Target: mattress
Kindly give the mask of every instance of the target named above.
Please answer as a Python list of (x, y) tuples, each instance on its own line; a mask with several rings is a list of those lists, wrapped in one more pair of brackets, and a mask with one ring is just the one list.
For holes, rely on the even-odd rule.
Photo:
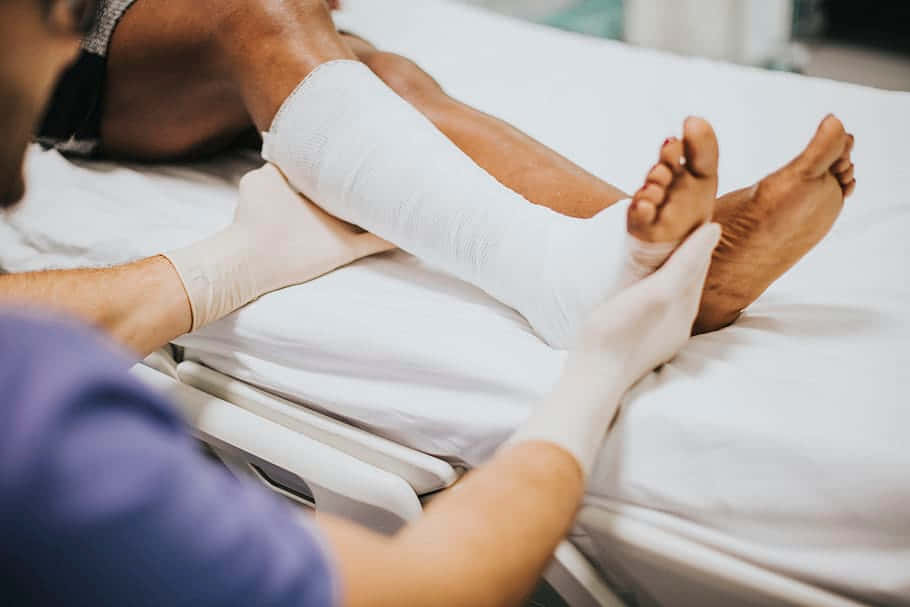
[[(767, 292), (732, 328), (694, 338), (674, 361), (643, 380), (628, 394), (592, 477), (588, 501), (612, 504), (654, 524), (786, 575), (871, 602), (910, 605), (910, 380), (908, 369), (910, 290), (910, 183), (905, 142), (910, 141), (910, 95), (678, 57), (538, 27), (445, 1), (349, 0), (338, 24), (419, 62), (454, 96), (509, 121), (611, 182), (631, 192), (654, 160), (658, 144), (692, 112), (713, 122), (721, 142), (721, 190), (747, 185), (781, 165), (804, 145), (825, 113), (835, 111), (856, 135), (857, 190), (828, 239)], [(399, 251), (362, 261), (307, 284), (270, 294), (218, 323), (179, 340), (187, 356), (220, 371), (428, 453), (471, 465), (481, 463), (543, 397), (557, 378), (565, 354), (542, 343), (519, 315), (477, 290)], [(35, 148), (28, 153), (29, 199), (0, 224), (0, 265), (7, 271), (114, 264), (187, 244), (229, 222), (240, 175), (259, 160), (239, 154), (184, 166), (141, 166), (78, 162)]]

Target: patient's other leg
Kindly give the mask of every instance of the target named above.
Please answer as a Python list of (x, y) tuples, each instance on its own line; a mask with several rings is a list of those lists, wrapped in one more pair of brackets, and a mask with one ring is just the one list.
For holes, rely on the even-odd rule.
[[(845, 201), (855, 188), (851, 155), (853, 139), (835, 117), (825, 119), (815, 138), (796, 160), (749, 188), (732, 192), (718, 199), (714, 219), (723, 226), (723, 237), (713, 260), (695, 328), (696, 332), (709, 332), (729, 325), (782, 274), (792, 267), (829, 232)], [(584, 171), (573, 163), (504, 122), (449, 97), (433, 79), (407, 58), (379, 51), (359, 38), (345, 37), (353, 50), (380, 78), (432, 120), (441, 131), (499, 181), (535, 203), (575, 217), (590, 217), (626, 196), (615, 187)]]
[[(723, 238), (714, 256), (695, 330), (707, 332), (729, 325), (782, 274), (792, 267), (829, 232), (845, 201), (855, 188), (851, 155), (853, 140), (838, 119), (829, 116), (821, 125), (815, 138), (798, 158), (753, 186), (727, 194), (718, 200), (714, 219), (723, 226)], [(433, 79), (412, 62), (400, 56), (379, 51), (360, 39), (347, 37), (347, 41), (360, 58), (391, 87), (425, 114), (458, 146), (506, 186), (522, 194), (528, 200), (571, 216), (590, 217), (626, 195), (509, 125), (449, 97)]]
[(850, 155), (854, 137), (848, 134), (839, 120), (830, 115), (820, 125), (817, 132), (804, 151), (787, 165), (762, 180), (755, 186), (726, 195), (718, 201), (714, 219), (723, 226), (723, 237), (714, 254), (695, 328), (697, 332), (710, 331), (730, 324), (780, 276), (799, 261), (829, 232), (841, 210), (845, 199), (855, 188), (854, 170)]
[(504, 185), (530, 201), (569, 216), (586, 218), (629, 196), (614, 186), (594, 176), (563, 156), (503, 121), (469, 106), (447, 95), (436, 81), (412, 61), (399, 55), (380, 51), (360, 38), (344, 34), (344, 39), (361, 60), (389, 86), (423, 113), (463, 151)]

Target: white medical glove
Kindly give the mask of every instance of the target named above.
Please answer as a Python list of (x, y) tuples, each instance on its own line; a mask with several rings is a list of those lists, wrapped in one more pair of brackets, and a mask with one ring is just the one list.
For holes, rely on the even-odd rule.
[(390, 243), (331, 216), (292, 189), (277, 168), (268, 164), (245, 175), (239, 184), (240, 196), (233, 223), (222, 231), (201, 242), (166, 254), (183, 282), (192, 310), (192, 331), (220, 318), (265, 294), (288, 286), (309, 281), (358, 259), (394, 248)]
[(562, 375), (553, 392), (529, 417), (507, 444), (531, 440), (539, 440), (555, 443), (576, 457), (584, 473), (588, 474), (624, 393), (644, 375), (672, 358), (689, 339), (713, 252), (722, 232), (717, 224), (709, 224), (698, 229), (684, 242), (659, 270), (599, 306), (588, 321), (567, 358)]

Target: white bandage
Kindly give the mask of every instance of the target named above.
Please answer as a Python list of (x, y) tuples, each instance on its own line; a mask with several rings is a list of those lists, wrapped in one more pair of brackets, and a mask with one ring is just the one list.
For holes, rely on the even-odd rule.
[[(425, 117), (387, 87), (362, 62), (336, 61), (324, 64), (311, 73), (285, 101), (264, 138), (263, 156), (283, 169), (291, 184), (331, 213), (389, 240), (407, 251), (480, 288), (521, 313), (544, 340), (556, 347), (567, 347), (593, 307), (642, 274), (643, 256), (632, 256), (625, 240), (627, 204), (616, 204), (588, 220), (570, 218), (531, 203), (498, 182), (462, 152)], [(660, 254), (648, 258), (646, 265), (669, 253), (674, 247), (661, 245)]]

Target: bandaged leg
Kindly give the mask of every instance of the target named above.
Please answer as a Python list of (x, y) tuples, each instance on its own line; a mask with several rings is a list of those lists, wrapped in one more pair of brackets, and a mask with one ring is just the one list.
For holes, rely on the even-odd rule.
[(626, 239), (626, 204), (617, 204), (586, 220), (570, 218), (530, 203), (495, 180), (456, 147), (421, 114), (395, 94), (359, 62), (337, 60), (318, 67), (286, 100), (264, 138), (263, 156), (278, 165), (296, 188), (337, 216), (358, 225), (474, 285), (523, 314), (543, 340), (556, 347), (567, 347), (594, 306), (660, 265), (691, 226), (675, 238), (663, 240), (658, 246)]

